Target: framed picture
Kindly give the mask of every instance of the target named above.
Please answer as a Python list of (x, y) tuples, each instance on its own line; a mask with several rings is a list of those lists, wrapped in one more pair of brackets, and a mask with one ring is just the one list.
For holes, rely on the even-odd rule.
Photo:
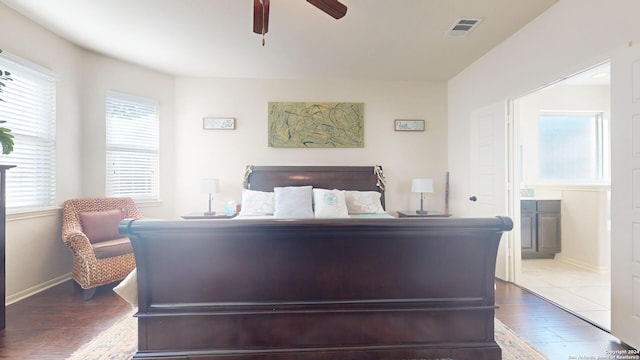
[(203, 118), (203, 129), (210, 130), (235, 130), (235, 118)]
[(268, 147), (307, 148), (364, 148), (364, 103), (305, 102), (268, 102)]
[(400, 119), (396, 119), (394, 123), (394, 131), (425, 131), (425, 120), (416, 120)]

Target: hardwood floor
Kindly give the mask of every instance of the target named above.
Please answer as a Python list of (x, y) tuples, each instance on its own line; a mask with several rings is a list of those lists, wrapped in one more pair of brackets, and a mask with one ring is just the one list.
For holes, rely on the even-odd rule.
[(88, 301), (83, 300), (82, 289), (71, 281), (70, 280), (31, 297), (8, 306), (6, 312), (6, 329), (0, 332), (0, 359), (64, 359), (71, 355), (74, 351), (131, 310), (131, 306), (112, 291), (112, 286), (106, 286), (98, 289), (94, 298)]
[[(111, 290), (113, 286), (99, 288), (94, 299), (87, 301), (83, 300), (80, 288), (68, 281), (41, 293), (7, 307), (7, 328), (0, 332), (0, 359), (64, 359), (72, 354), (75, 350), (130, 311), (131, 307)], [(496, 302), (499, 307), (496, 311), (496, 317), (517, 332), (553, 360), (608, 358), (606, 351), (630, 349), (606, 332), (578, 318), (532, 294), (512, 284), (498, 281), (496, 285)]]
[(496, 317), (521, 336), (552, 360), (585, 359), (616, 359), (607, 350), (631, 350), (632, 348), (622, 343), (607, 332), (595, 326), (516, 285), (497, 280), (496, 285), (496, 303), (499, 307), (496, 311)]

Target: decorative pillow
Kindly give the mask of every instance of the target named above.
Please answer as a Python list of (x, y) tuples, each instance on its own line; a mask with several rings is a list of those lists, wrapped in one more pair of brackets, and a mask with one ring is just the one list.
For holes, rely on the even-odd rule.
[(240, 215), (273, 215), (275, 211), (275, 197), (274, 192), (266, 192), (246, 189), (242, 189), (242, 199)]
[(348, 211), (345, 199), (344, 191), (335, 189), (333, 190), (313, 188), (313, 201), (315, 217), (336, 218), (341, 218), (348, 217)]
[(345, 196), (347, 208), (349, 214), (385, 213), (385, 211), (382, 206), (381, 201), (381, 193), (374, 191), (345, 191)]
[(292, 186), (290, 187), (278, 187), (274, 188), (275, 198), (275, 208), (274, 217), (279, 218), (312, 218), (314, 215), (312, 205), (312, 186)]
[(119, 224), (124, 218), (122, 210), (118, 209), (112, 209), (114, 210), (87, 212), (81, 212), (79, 215), (83, 230), (85, 234), (89, 239), (91, 243), (95, 243), (114, 239), (122, 237), (118, 231)]

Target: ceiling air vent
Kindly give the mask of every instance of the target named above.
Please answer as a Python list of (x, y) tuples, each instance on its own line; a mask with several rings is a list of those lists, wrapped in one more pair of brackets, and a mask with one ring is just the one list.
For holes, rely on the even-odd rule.
[(446, 36), (451, 37), (466, 37), (471, 30), (481, 21), (481, 19), (461, 18), (456, 21), (446, 34)]

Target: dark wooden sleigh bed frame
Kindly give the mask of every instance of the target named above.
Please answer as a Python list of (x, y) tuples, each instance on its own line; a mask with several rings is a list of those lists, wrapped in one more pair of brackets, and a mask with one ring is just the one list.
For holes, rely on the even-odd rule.
[[(169, 221), (161, 220), (124, 220), (119, 230), (131, 238), (137, 262), (138, 290), (138, 349), (135, 359), (270, 359), (284, 360), (317, 359), (501, 359), (501, 350), (494, 339), (494, 278), (497, 249), (502, 233), (513, 228), (509, 217), (485, 218), (298, 219)], [(380, 176), (370, 167), (320, 167), (320, 173), (309, 167), (254, 167), (248, 173), (246, 186), (253, 189), (268, 190), (281, 185), (313, 185), (317, 187), (359, 190), (379, 190)]]

